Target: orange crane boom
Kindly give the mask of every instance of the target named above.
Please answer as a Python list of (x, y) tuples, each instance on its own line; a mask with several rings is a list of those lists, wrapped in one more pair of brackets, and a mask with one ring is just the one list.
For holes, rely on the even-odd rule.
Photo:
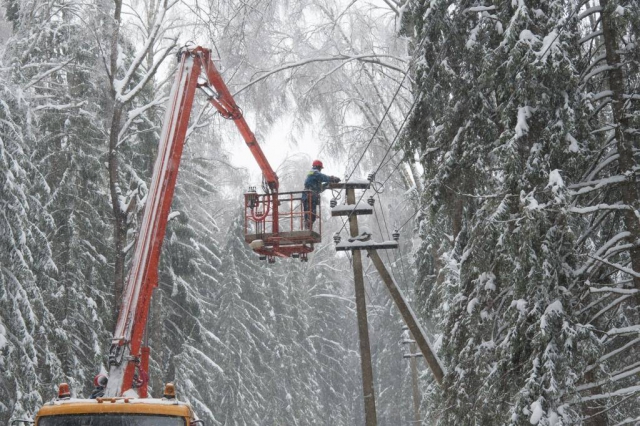
[[(180, 62), (172, 88), (166, 113), (147, 201), (138, 238), (136, 243), (131, 266), (125, 285), (119, 314), (109, 353), (109, 380), (105, 392), (105, 396), (118, 397), (133, 388), (139, 397), (147, 397), (147, 374), (149, 351), (142, 344), (147, 322), (151, 296), (158, 283), (158, 268), (161, 249), (166, 229), (196, 89), (201, 88), (208, 94), (209, 100), (224, 117), (233, 119), (262, 170), (269, 189), (277, 194), (279, 184), (277, 176), (271, 167), (210, 57), (210, 50), (201, 47), (181, 52)], [(199, 82), (203, 68), (208, 82)]]

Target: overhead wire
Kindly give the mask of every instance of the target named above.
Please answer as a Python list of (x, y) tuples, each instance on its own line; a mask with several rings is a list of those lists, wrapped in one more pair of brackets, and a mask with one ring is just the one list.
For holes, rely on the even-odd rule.
[(417, 102), (419, 98), (415, 97), (413, 102), (411, 106), (405, 115), (403, 120), (394, 138), (387, 149), (384, 156), (374, 174), (378, 172), (385, 164), (383, 164), (392, 148), (394, 147), (399, 137)]
[[(374, 132), (351, 172), (346, 179), (347, 182), (354, 174), (367, 151), (375, 139), (379, 130), (381, 127), (384, 120), (388, 114), (395, 101), (395, 100), (403, 85), (411, 69), (412, 64), (410, 63), (407, 67), (402, 79), (395, 92), (391, 100), (387, 106), (384, 113), (382, 117), (379, 121), (377, 126)], [(417, 51), (420, 51), (422, 44), (426, 39), (426, 36), (422, 41)]]
[[(352, 171), (346, 179), (347, 183), (355, 172), (360, 162), (369, 148), (395, 100), (400, 89), (413, 64), (415, 57), (414, 57), (409, 65), (401, 82), (388, 105), (383, 116), (379, 122), (373, 135), (355, 165)], [(416, 97), (408, 111), (405, 114), (403, 120), (392, 141), (389, 145), (382, 160), (373, 174), (374, 176), (380, 170), (383, 165), (384, 161), (398, 139), (416, 104), (417, 104), (418, 98)], [(421, 48), (426, 40), (426, 35), (425, 35), (418, 46), (416, 52), (421, 52)], [(445, 53), (446, 49), (443, 49), (438, 55), (435, 62), (439, 61)], [(358, 205), (362, 200), (366, 192), (364, 190), (360, 197), (354, 205)], [(432, 67), (426, 77), (427, 78), (431, 75), (435, 67)], [(339, 229), (336, 234), (340, 234), (346, 225), (343, 225), (340, 230)], [(353, 213), (351, 213), (347, 217), (349, 220)]]
[[(351, 179), (372, 143), (381, 127), (384, 120), (387, 116), (409, 73), (417, 56), (422, 53), (422, 47), (428, 36), (425, 35), (416, 49), (416, 54), (407, 67), (403, 77), (378, 124), (373, 134), (355, 164), (351, 172), (346, 179), (347, 183)], [(374, 177), (387, 163), (385, 161), (391, 150), (395, 145), (419, 98), (415, 97), (409, 109), (405, 114), (403, 120), (394, 137), (390, 143), (380, 163), (373, 174)], [(347, 217), (342, 226), (336, 233), (339, 235), (345, 228), (347, 223), (353, 214), (353, 211)], [(402, 162), (401, 160), (388, 177), (380, 186), (382, 187), (398, 169)], [(354, 206), (357, 206), (363, 199), (367, 191), (363, 191)], [(381, 207), (381, 211), (388, 236), (389, 231), (384, 212)], [(387, 252), (387, 258), (392, 268), (392, 275), (395, 275), (393, 262), (391, 262)], [(439, 52), (438, 57), (435, 62), (439, 61), (444, 54), (446, 49)], [(382, 229), (375, 213), (374, 215), (381, 233)], [(427, 79), (431, 75), (435, 67), (432, 67), (427, 75)], [(378, 196), (378, 199), (381, 205), (381, 200), (378, 192), (374, 187), (374, 190)], [(338, 191), (338, 196), (333, 199), (339, 199), (341, 191)], [(389, 163), (397, 154), (396, 152), (389, 160)], [(409, 220), (414, 217), (418, 212), (416, 211)], [(402, 226), (406, 225), (407, 221)]]
[[(408, 281), (404, 263), (404, 256), (400, 255), (396, 252), (394, 252), (395, 262), (391, 262), (387, 253), (387, 257), (392, 267), (393, 275), (395, 275), (395, 270), (394, 268), (395, 264), (400, 263), (401, 269), (401, 273), (402, 281), (404, 284), (404, 289), (406, 293), (408, 290)], [(394, 168), (387, 177), (380, 185), (384, 187), (388, 180), (392, 177), (402, 164), (402, 161), (399, 161)], [(381, 207), (381, 211), (387, 232), (387, 235), (389, 235), (389, 228), (386, 220), (386, 216), (383, 209)], [(397, 155), (397, 151), (389, 160), (386, 164), (387, 164)], [(380, 203), (382, 203), (382, 199), (379, 193), (377, 195)], [(399, 232), (397, 226), (395, 230)], [(412, 217), (416, 215), (414, 214)]]
[[(372, 136), (346, 180), (347, 182), (353, 176), (363, 158), (376, 136), (384, 120), (388, 114), (411, 68), (412, 64), (409, 64), (402, 80), (378, 124)], [(392, 155), (386, 163), (385, 161), (391, 150), (394, 146), (406, 122), (417, 102), (418, 98), (416, 96), (414, 101), (405, 115), (404, 119), (393, 140), (390, 144), (374, 174), (376, 174), (393, 160), (399, 151)], [(570, 20), (586, 2), (586, 0), (582, 0), (567, 19), (562, 24), (552, 43), (547, 46), (542, 55), (543, 57), (563, 31)], [(419, 207), (396, 231), (401, 231), (421, 210)], [(382, 187), (391, 178), (398, 169), (402, 163), (402, 158), (381, 185)], [(353, 213), (350, 213), (345, 221), (343, 219), (343, 226), (336, 233), (340, 234)], [(389, 232), (382, 206), (380, 209), (388, 234)], [(422, 45), (426, 39), (426, 34), (416, 51), (420, 54)], [(380, 231), (382, 234), (382, 229), (374, 209), (374, 215)], [(364, 190), (355, 205), (357, 206), (362, 200), (366, 192)], [(403, 271), (403, 278), (406, 280), (404, 273), (404, 266), (403, 257), (401, 257), (401, 264)], [(427, 79), (434, 70), (433, 66), (428, 72)], [(381, 198), (377, 190), (378, 200), (381, 205)], [(392, 269), (392, 275), (394, 263), (390, 262)], [(444, 52), (445, 48), (440, 53), (441, 56)]]
[[(399, 93), (402, 88), (407, 77), (418, 56), (421, 52), (422, 47), (427, 38), (426, 34), (417, 47), (416, 52), (409, 63), (401, 81), (400, 82), (391, 100), (387, 106), (383, 115), (379, 121), (373, 134), (355, 164), (351, 172), (346, 178), (347, 182), (354, 174), (367, 151), (373, 142), (376, 136), (395, 101)], [(405, 115), (405, 119), (403, 123), (406, 121), (417, 101), (417, 97), (408, 111)], [(398, 137), (399, 131), (394, 140)], [(430, 72), (434, 69), (432, 68)]]
[[(404, 288), (405, 294), (408, 290), (408, 281), (406, 272), (404, 266), (404, 256), (400, 256), (398, 260), (398, 252), (394, 250), (394, 256), (395, 260), (393, 263), (391, 260), (388, 251), (386, 251), (387, 260), (391, 266), (391, 274), (398, 283), (398, 281), (395, 277), (398, 275), (403, 279), (400, 281), (404, 284)], [(382, 203), (381, 191), (375, 191), (378, 198), (378, 202), (380, 206), (380, 210), (383, 220), (387, 234), (388, 239), (392, 237), (390, 233), (388, 224)], [(383, 231), (377, 218), (377, 214), (374, 214), (379, 230), (382, 235)], [(393, 174), (398, 167), (396, 166), (394, 170), (385, 181), (380, 185), (384, 188), (384, 183), (386, 183)], [(396, 264), (400, 262), (401, 269), (401, 273), (397, 275), (396, 268)]]

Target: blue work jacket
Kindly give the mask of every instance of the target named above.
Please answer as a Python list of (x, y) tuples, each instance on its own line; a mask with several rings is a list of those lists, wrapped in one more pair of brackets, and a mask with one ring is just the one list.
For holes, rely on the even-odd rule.
[(314, 194), (320, 194), (325, 188), (323, 184), (331, 182), (331, 177), (322, 173), (316, 168), (313, 168), (309, 171), (304, 183), (305, 190), (309, 190), (314, 192)]

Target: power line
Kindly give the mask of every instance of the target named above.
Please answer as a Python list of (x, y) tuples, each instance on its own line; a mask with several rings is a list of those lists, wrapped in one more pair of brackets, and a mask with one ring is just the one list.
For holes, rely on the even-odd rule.
[[(387, 115), (398, 93), (418, 55), (421, 54), (421, 50), (424, 43), (427, 39), (426, 33), (425, 35), (416, 49), (416, 52), (409, 65), (399, 86), (389, 104), (387, 107), (383, 116), (379, 122), (374, 133), (357, 162), (352, 171), (347, 178), (346, 181), (350, 179), (373, 141), (384, 119)], [(403, 121), (394, 138), (388, 148), (374, 175), (381, 169), (383, 163), (391, 149), (395, 144), (411, 113), (418, 101), (418, 97), (415, 97), (411, 106), (405, 114)], [(445, 53), (447, 49), (442, 49), (433, 64), (438, 63)], [(436, 67), (432, 66), (425, 78), (429, 78)], [(363, 192), (355, 205), (358, 205), (362, 200), (366, 191)], [(346, 225), (344, 223), (338, 232), (338, 234), (342, 232)], [(346, 219), (350, 218), (353, 213), (350, 213)]]
[(405, 116), (394, 138), (387, 149), (384, 156), (380, 163), (380, 164), (374, 173), (377, 173), (381, 169), (386, 158), (398, 139), (409, 117), (419, 98), (415, 97), (413, 102), (411, 106)]
[(412, 216), (403, 223), (398, 229), (398, 231), (402, 229), (405, 225), (417, 215), (417, 213), (421, 211), (421, 209), (417, 209)]
[[(390, 233), (386, 218), (382, 204), (382, 199), (379, 192), (377, 193), (378, 199), (380, 205), (380, 209), (388, 236), (390, 236)], [(387, 253), (387, 257), (392, 269), (394, 276), (395, 274), (395, 264), (398, 260), (398, 252), (394, 251), (395, 262), (391, 262), (389, 258), (388, 251)], [(405, 284), (405, 291), (408, 284), (406, 276), (403, 268), (401, 272), (402, 280)]]
[[(402, 79), (397, 88), (391, 100), (387, 106), (383, 115), (379, 121), (377, 126), (374, 132), (351, 172), (348, 176), (346, 180), (348, 181), (353, 175), (357, 169), (365, 154), (374, 140), (384, 120), (388, 114), (408, 75), (414, 62), (417, 57), (417, 55), (412, 58), (411, 63), (407, 67)], [(421, 51), (422, 45), (427, 40), (426, 34), (421, 41), (416, 51), (418, 55)], [(405, 121), (416, 102), (414, 102), (408, 113), (405, 116)]]

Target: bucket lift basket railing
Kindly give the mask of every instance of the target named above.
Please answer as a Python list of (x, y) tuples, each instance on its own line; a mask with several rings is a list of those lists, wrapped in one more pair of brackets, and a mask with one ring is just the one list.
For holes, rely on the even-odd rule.
[(306, 225), (312, 214), (310, 200), (312, 195), (310, 191), (300, 191), (259, 194), (253, 190), (245, 194), (245, 240), (255, 252), (264, 257), (271, 259), (278, 257), (296, 257), (300, 255), (305, 259), (307, 253), (313, 252), (313, 245), (321, 241), (322, 220), (318, 212), (320, 208), (320, 201), (316, 207), (316, 220), (309, 229)]

